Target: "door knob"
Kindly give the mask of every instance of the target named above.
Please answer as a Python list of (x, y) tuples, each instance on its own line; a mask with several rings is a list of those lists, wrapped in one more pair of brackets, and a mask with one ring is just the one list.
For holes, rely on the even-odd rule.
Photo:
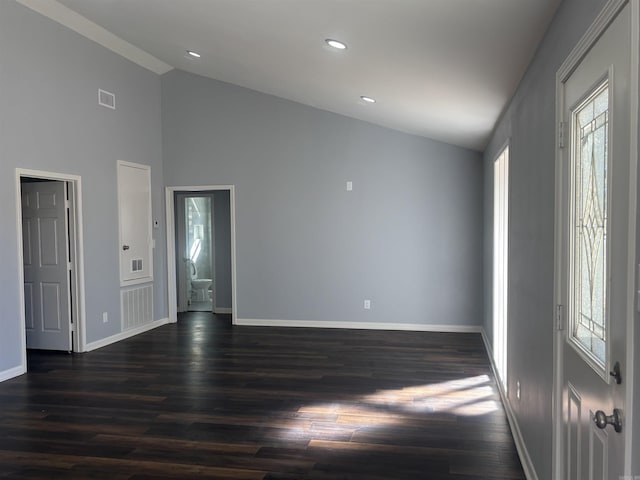
[(613, 415), (607, 416), (603, 411), (599, 410), (595, 413), (594, 418), (594, 422), (599, 429), (605, 429), (607, 425), (612, 425), (616, 432), (620, 433), (622, 430), (622, 415), (620, 410), (616, 408), (613, 411)]
[(130, 249), (129, 245), (123, 245), (122, 249), (125, 251)]

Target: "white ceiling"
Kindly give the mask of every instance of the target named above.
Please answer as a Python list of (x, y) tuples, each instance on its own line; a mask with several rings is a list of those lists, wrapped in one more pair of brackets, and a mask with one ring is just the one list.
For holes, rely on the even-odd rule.
[[(514, 91), (561, 0), (59, 0), (59, 8), (65, 6), (170, 66), (395, 129), (478, 150), (483, 149), (500, 114)], [(348, 44), (347, 51), (335, 51), (324, 44), (325, 38), (336, 38)], [(185, 57), (187, 48), (202, 53), (199, 60)], [(378, 103), (368, 105), (360, 99), (361, 94), (374, 97)]]

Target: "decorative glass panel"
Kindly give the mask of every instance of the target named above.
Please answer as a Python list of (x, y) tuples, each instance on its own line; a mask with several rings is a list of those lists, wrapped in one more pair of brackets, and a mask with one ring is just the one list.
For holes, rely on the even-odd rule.
[(571, 331), (574, 341), (603, 367), (606, 362), (607, 324), (607, 178), (608, 156), (609, 100), (608, 84), (604, 83), (573, 113), (574, 140), (573, 149), (572, 180), (573, 228), (571, 256), (572, 263), (571, 292), (573, 297)]

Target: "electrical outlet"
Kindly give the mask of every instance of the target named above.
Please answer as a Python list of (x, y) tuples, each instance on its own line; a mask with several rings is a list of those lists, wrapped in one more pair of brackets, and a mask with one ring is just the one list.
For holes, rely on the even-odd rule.
[(103, 312), (102, 315), (102, 319), (103, 323), (107, 323), (108, 321), (108, 314), (107, 312)]
[(516, 384), (516, 397), (519, 401), (521, 397), (521, 388), (520, 381), (517, 381)]
[(371, 309), (371, 300), (367, 299), (365, 299), (364, 302), (364, 309), (368, 310)]

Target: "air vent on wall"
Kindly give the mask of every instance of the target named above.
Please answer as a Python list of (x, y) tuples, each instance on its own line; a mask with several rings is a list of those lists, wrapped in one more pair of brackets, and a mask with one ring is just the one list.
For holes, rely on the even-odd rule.
[(123, 330), (134, 328), (149, 323), (153, 320), (153, 289), (151, 285), (140, 286), (132, 289), (121, 290), (121, 310), (122, 326)]
[(101, 89), (98, 89), (98, 95), (99, 105), (110, 108), (115, 110), (115, 96), (114, 94)]
[(142, 271), (143, 267), (143, 264), (142, 259), (133, 259), (131, 262), (132, 269), (130, 270), (133, 272), (137, 272)]

